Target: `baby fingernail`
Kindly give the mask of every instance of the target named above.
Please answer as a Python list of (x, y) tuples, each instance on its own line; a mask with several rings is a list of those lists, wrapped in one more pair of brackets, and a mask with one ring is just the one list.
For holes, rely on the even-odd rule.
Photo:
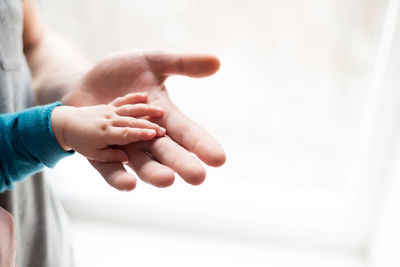
[(166, 133), (166, 129), (162, 127), (160, 127), (159, 130), (159, 134), (164, 135)]

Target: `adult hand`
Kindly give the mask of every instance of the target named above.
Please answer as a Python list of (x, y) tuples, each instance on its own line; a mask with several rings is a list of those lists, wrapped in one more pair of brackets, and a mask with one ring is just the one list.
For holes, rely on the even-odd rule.
[[(80, 80), (73, 87), (62, 100), (64, 104), (79, 106), (107, 103), (118, 97), (130, 92), (148, 92), (148, 104), (159, 106), (164, 109), (164, 117), (152, 120), (167, 129), (167, 136), (150, 141), (143, 141), (122, 147), (129, 156), (128, 164), (137, 174), (144, 181), (159, 187), (171, 186), (174, 180), (174, 172), (178, 173), (186, 182), (195, 185), (202, 183), (205, 178), (205, 169), (197, 158), (189, 152), (193, 152), (197, 157), (210, 166), (221, 166), (225, 161), (225, 154), (221, 146), (202, 128), (182, 113), (169, 99), (164, 83), (169, 76), (174, 74), (192, 77), (205, 77), (213, 74), (219, 69), (220, 63), (216, 56), (206, 55), (171, 54), (157, 51), (156, 52), (134, 53), (126, 53), (112, 56), (99, 62)], [(136, 178), (125, 170), (123, 164), (117, 163), (102, 163), (95, 161), (90, 161), (111, 186), (121, 190), (132, 190), (136, 185)]]
[(14, 226), (14, 221), (12, 215), (5, 210), (0, 207), (0, 267), (16, 267), (15, 261), (16, 249), (15, 239)]

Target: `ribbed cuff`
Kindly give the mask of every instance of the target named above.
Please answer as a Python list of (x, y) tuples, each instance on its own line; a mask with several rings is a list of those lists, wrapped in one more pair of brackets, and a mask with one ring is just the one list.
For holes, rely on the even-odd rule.
[(26, 149), (28, 151), (43, 163), (46, 167), (54, 167), (59, 160), (74, 153), (73, 151), (64, 151), (57, 142), (51, 126), (51, 113), (54, 108), (63, 104), (60, 102), (56, 102), (54, 103), (42, 106), (36, 106), (21, 112), (18, 119), (18, 126), (21, 137), (21, 141)]

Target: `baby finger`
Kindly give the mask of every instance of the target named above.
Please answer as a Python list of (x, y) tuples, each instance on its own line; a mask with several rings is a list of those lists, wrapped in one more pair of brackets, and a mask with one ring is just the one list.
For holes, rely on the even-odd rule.
[(136, 104), (134, 105), (124, 105), (120, 107), (116, 110), (116, 113), (121, 116), (139, 117), (144, 116), (159, 117), (163, 116), (164, 113), (162, 108), (160, 107), (155, 106), (146, 104)]

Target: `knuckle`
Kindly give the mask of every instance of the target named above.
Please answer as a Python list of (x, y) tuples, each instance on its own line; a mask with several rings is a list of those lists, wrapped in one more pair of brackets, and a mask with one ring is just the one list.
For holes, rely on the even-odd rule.
[(138, 123), (141, 127), (146, 128), (152, 128), (150, 129), (156, 128), (153, 126), (157, 126), (155, 124), (144, 119), (138, 119)]
[(130, 118), (129, 123), (130, 126), (132, 127), (136, 127), (138, 124), (138, 120), (134, 118)]
[(141, 103), (137, 103), (139, 104), (135, 104), (132, 109), (137, 112), (143, 110), (143, 108), (145, 104)]
[(109, 105), (105, 105), (103, 113), (103, 117), (107, 120), (110, 120), (115, 117), (115, 113), (114, 108)]
[(127, 113), (128, 112), (127, 105), (124, 105), (118, 108), (118, 112), (125, 113)]
[(139, 132), (138, 132), (141, 137), (146, 137), (148, 135), (148, 131), (147, 131), (143, 129), (139, 129)]
[(107, 120), (105, 120), (100, 124), (100, 128), (102, 133), (103, 134), (105, 135), (109, 133), (110, 129), (110, 124), (109, 120), (105, 119)]
[(129, 135), (129, 128), (124, 128), (121, 133), (121, 137), (124, 139), (127, 139)]
[(143, 119), (136, 119), (136, 124), (139, 125), (145, 125), (147, 121)]
[(149, 110), (149, 105), (147, 104), (142, 103), (144, 104), (140, 104), (140, 108), (144, 110), (145, 111)]

